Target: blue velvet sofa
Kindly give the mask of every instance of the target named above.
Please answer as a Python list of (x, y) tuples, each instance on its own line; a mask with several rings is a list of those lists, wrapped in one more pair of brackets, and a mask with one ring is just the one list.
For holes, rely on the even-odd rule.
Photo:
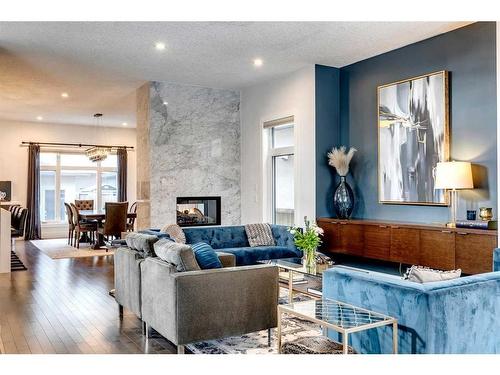
[(200, 242), (205, 242), (212, 246), (216, 251), (218, 250), (235, 255), (237, 266), (250, 265), (254, 265), (257, 261), (262, 260), (296, 257), (302, 257), (302, 252), (295, 247), (293, 235), (288, 232), (288, 227), (279, 225), (271, 225), (272, 232), (277, 246), (250, 247), (244, 226), (197, 227), (183, 228), (186, 238), (186, 244), (194, 244)]
[[(421, 284), (407, 281), (395, 276), (343, 267), (334, 267), (323, 274), (323, 296), (362, 307), (394, 317), (398, 319), (399, 352), (408, 354), (421, 353), (433, 354), (500, 353), (500, 250), (496, 249), (494, 255), (493, 272), (446, 281)], [(356, 333), (351, 335), (352, 345), (359, 353), (392, 353), (392, 328), (384, 327)], [(339, 339), (334, 331), (328, 334), (335, 339)]]

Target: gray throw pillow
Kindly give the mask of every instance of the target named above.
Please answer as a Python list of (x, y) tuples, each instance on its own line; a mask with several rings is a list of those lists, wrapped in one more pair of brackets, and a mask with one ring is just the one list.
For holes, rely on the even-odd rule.
[(200, 268), (197, 262), (192, 248), (188, 245), (177, 243), (167, 239), (161, 239), (154, 244), (154, 250), (158, 257), (176, 267), (177, 271), (182, 272), (200, 270)]
[(265, 223), (263, 224), (249, 224), (245, 225), (245, 229), (249, 243), (251, 247), (264, 246), (275, 246), (275, 242), (270, 225)]
[(158, 241), (158, 237), (153, 235), (132, 232), (127, 235), (125, 239), (127, 245), (130, 249), (142, 252), (144, 256), (155, 256), (154, 248), (154, 244)]
[(419, 266), (413, 266), (408, 269), (404, 277), (404, 279), (415, 282), (422, 283), (441, 281), (450, 280), (458, 278), (461, 276), (461, 269), (446, 271), (435, 270), (427, 267)]

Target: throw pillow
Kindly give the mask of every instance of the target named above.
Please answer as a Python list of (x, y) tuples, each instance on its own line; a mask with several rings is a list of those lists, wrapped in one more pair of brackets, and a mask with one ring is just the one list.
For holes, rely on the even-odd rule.
[(186, 240), (185, 235), (180, 226), (176, 224), (168, 224), (161, 229), (161, 232), (167, 233), (174, 241), (178, 243), (185, 244)]
[(414, 266), (408, 269), (404, 277), (404, 279), (415, 282), (422, 283), (441, 281), (455, 279), (461, 277), (461, 269), (446, 271), (435, 270), (427, 267), (419, 266)]
[(155, 256), (154, 248), (154, 244), (158, 241), (158, 237), (153, 235), (132, 232), (126, 235), (125, 241), (127, 245), (130, 249), (142, 252), (144, 256)]
[(195, 244), (191, 245), (197, 262), (202, 269), (208, 269), (223, 268), (222, 264), (217, 254), (213, 248), (205, 242), (200, 242)]
[(161, 239), (154, 244), (154, 249), (158, 257), (176, 267), (176, 271), (182, 272), (200, 270), (199, 266), (194, 255), (193, 249), (187, 245), (174, 242), (168, 239)]
[(245, 229), (248, 239), (248, 241), (251, 247), (264, 246), (275, 246), (275, 242), (270, 225), (266, 223), (262, 224), (249, 224), (245, 225)]
[(158, 230), (154, 230), (148, 229), (150, 230), (141, 230), (137, 231), (137, 233), (146, 234), (155, 236), (159, 239), (168, 238), (166, 239), (171, 239), (170, 235), (166, 233), (162, 232), (161, 232)]

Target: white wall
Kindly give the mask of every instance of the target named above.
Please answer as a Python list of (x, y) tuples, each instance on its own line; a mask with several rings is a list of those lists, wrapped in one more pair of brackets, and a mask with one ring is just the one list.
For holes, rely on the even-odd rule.
[[(20, 146), (22, 141), (76, 143), (95, 143), (136, 146), (136, 129), (104, 127), (97, 133), (94, 127), (88, 126), (7, 121), (0, 120), (0, 180), (12, 180), (12, 201), (16, 201), (25, 206), (26, 204), (28, 156), (27, 148)], [(136, 159), (135, 150), (128, 154), (128, 201), (136, 201)]]
[(295, 224), (299, 225), (303, 224), (303, 216), (307, 215), (311, 219), (315, 218), (315, 67), (311, 65), (281, 78), (243, 89), (241, 93), (241, 156), (242, 160), (241, 179), (241, 195), (242, 223), (262, 222), (271, 220), (264, 211), (265, 191), (264, 185), (268, 182), (264, 179), (263, 141), (262, 128), (263, 122), (291, 115), (295, 117), (295, 157), (296, 161), (295, 218)]

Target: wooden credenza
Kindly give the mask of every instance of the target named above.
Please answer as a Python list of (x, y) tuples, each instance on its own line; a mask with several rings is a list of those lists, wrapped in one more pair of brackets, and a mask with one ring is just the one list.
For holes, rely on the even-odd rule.
[(457, 228), (449, 228), (444, 225), (434, 224), (421, 224), (383, 221), (361, 220), (343, 220), (328, 218), (318, 218), (317, 223), (325, 232), (321, 249), (324, 253), (338, 253), (394, 262), (426, 266), (437, 269), (448, 270), (460, 268), (464, 274), (474, 274), (491, 272), (493, 259), (493, 249), (497, 247), (497, 231)]

